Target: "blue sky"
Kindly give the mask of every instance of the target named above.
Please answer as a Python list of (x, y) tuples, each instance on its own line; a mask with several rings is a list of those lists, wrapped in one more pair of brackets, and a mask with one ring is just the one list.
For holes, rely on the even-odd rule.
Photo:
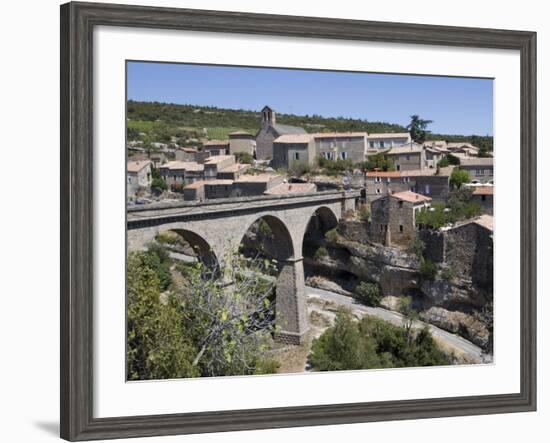
[(128, 62), (128, 99), (143, 101), (154, 101), (259, 111), (266, 103), (278, 112), (302, 115), (316, 114), (328, 117), (348, 117), (406, 125), (413, 113), (433, 121), (429, 129), (437, 133), (472, 135), (493, 135), (493, 80), (464, 78), (298, 70), (137, 62)]

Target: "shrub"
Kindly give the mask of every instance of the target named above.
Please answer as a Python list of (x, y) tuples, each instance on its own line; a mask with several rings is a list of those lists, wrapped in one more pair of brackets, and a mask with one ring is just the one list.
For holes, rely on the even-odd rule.
[(336, 242), (338, 240), (339, 236), (339, 235), (336, 228), (332, 228), (334, 229), (331, 229), (325, 233), (325, 237), (328, 241), (332, 242)]
[(320, 246), (316, 251), (314, 255), (315, 260), (316, 259), (320, 259), (329, 255), (328, 252), (328, 251), (324, 246)]
[(365, 282), (361, 282), (355, 287), (355, 292), (360, 299), (366, 303), (371, 306), (379, 306), (382, 297), (379, 285), (375, 283)]
[(254, 164), (254, 159), (252, 155), (246, 152), (238, 152), (234, 154), (236, 159), (238, 163), (250, 164)]
[(437, 274), (437, 267), (431, 260), (427, 259), (422, 261), (420, 268), (420, 272), (422, 277), (428, 280), (434, 280)]
[(442, 279), (449, 281), (453, 280), (455, 277), (455, 272), (450, 268), (446, 267), (442, 269), (440, 275)]
[(288, 170), (288, 172), (290, 175), (298, 177), (308, 173), (312, 170), (310, 166), (307, 162), (303, 161), (294, 161), (290, 166)]
[(359, 208), (359, 217), (361, 221), (367, 222), (369, 221), (371, 216), (371, 212), (370, 205), (366, 204), (362, 204)]
[(272, 374), (277, 373), (278, 369), (279, 369), (280, 365), (278, 361), (274, 359), (264, 358), (266, 359), (261, 359), (257, 361), (255, 367), (254, 374), (259, 375), (268, 374)]
[(153, 191), (160, 192), (167, 190), (168, 187), (166, 181), (161, 177), (154, 177), (152, 180), (151, 184), (151, 188)]
[(349, 313), (341, 312), (337, 314), (335, 325), (324, 332), (312, 345), (311, 361), (314, 368), (321, 371), (338, 370), (401, 367), (444, 365), (449, 364), (449, 360), (436, 344), (427, 328), (417, 332), (401, 327), (371, 316), (366, 316), (359, 322), (354, 322)]
[(458, 189), (463, 185), (461, 184), (469, 183), (470, 181), (470, 176), (468, 172), (464, 170), (458, 168), (452, 171), (450, 178), (450, 184), (452, 188)]
[(425, 248), (425, 244), (424, 243), (417, 234), (411, 240), (407, 248), (407, 251), (412, 254), (416, 255), (416, 257), (420, 260), (422, 259)]

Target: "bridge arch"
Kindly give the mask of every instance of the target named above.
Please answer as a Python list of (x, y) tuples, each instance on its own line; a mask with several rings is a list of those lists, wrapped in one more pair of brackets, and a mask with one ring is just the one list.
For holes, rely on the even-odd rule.
[[(245, 241), (245, 237), (252, 227), (264, 222), (270, 230), (271, 238), (270, 250), (262, 251), (277, 260), (277, 270), (275, 300), (276, 339), (292, 343), (301, 343), (307, 330), (307, 313), (305, 295), (305, 286), (302, 257), (297, 257), (290, 228), (277, 216), (266, 214), (255, 219), (254, 222), (250, 223), (242, 237), (241, 242)], [(260, 246), (256, 241), (256, 247)]]
[(164, 230), (159, 233), (172, 232), (178, 235), (184, 239), (190, 247), (198, 260), (199, 260), (209, 267), (214, 268), (218, 266), (218, 259), (211, 246), (206, 239), (197, 233), (191, 230), (179, 227), (176, 227)]

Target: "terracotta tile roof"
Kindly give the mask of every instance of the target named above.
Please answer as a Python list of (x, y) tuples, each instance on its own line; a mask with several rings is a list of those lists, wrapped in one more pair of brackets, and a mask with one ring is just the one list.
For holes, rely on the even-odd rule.
[(294, 193), (305, 193), (316, 192), (317, 186), (313, 183), (282, 183), (264, 192), (265, 195), (278, 195)]
[(184, 187), (184, 189), (197, 189), (203, 186), (208, 185), (232, 185), (233, 181), (232, 180), (220, 179), (214, 179), (210, 180), (202, 180), (194, 182)]
[(309, 134), (305, 133), (301, 134), (296, 133), (298, 134), (285, 134), (280, 136), (274, 140), (274, 143), (309, 143), (313, 138), (313, 134)]
[(196, 153), (199, 151), (195, 148), (187, 147), (181, 147), (177, 149), (188, 153)]
[(412, 154), (421, 153), (423, 149), (424, 149), (422, 145), (412, 144), (409, 144), (405, 145), (391, 148), (390, 150), (385, 153), (385, 155), (399, 155)]
[(390, 196), (397, 199), (412, 203), (422, 203), (431, 202), (432, 198), (410, 191), (402, 191), (404, 192), (400, 192), (392, 194)]
[(174, 161), (170, 161), (160, 166), (160, 168), (172, 170), (177, 170), (196, 171), (200, 171), (204, 170), (204, 165), (200, 164), (196, 162)]
[(231, 172), (236, 172), (247, 169), (251, 167), (251, 165), (247, 164), (236, 163), (220, 170), (219, 172), (225, 173), (224, 172), (230, 173)]
[(443, 167), (439, 168), (439, 175), (437, 172), (437, 168), (428, 168), (420, 170), (409, 170), (401, 171), (402, 177), (408, 177), (431, 176), (450, 176), (453, 170), (454, 170), (454, 166), (449, 166), (447, 167)]
[(474, 220), (474, 224), (475, 223), (490, 230), (491, 231), (493, 231), (494, 221), (493, 216), (485, 214), (481, 216)]
[(324, 133), (316, 133), (312, 134), (316, 139), (319, 138), (338, 138), (359, 137), (366, 137), (368, 136), (367, 132), (328, 132)]
[(148, 166), (152, 162), (149, 160), (133, 160), (135, 161), (131, 161), (127, 162), (127, 172), (136, 173), (140, 171), (144, 168)]
[[(461, 165), (465, 166), (469, 166), (473, 167), (478, 166), (493, 166), (493, 161), (495, 160), (491, 157), (482, 157), (484, 158), (476, 157), (470, 157), (468, 158), (460, 158), (460, 161)], [(458, 154), (454, 154), (452, 155), (456, 155)]]
[(473, 195), (494, 195), (494, 186), (475, 186), (473, 191)]
[(368, 135), (369, 139), (377, 139), (396, 138), (409, 138), (410, 134), (408, 133), (372, 133)]
[(367, 178), (373, 177), (377, 177), (386, 178), (386, 177), (397, 178), (401, 177), (402, 175), (401, 171), (370, 171), (368, 172), (367, 173)]
[(262, 174), (254, 175), (248, 174), (240, 177), (236, 180), (235, 179), (235, 183), (244, 183), (265, 182), (269, 182), (277, 178), (281, 177), (280, 175), (272, 174)]
[(232, 155), (216, 155), (218, 156), (213, 156), (209, 157), (206, 159), (204, 161), (205, 164), (214, 164), (219, 163), (226, 160), (232, 158), (232, 159), (236, 158)]
[(227, 140), (210, 140), (203, 143), (204, 148), (205, 147), (222, 146), (227, 146), (229, 145), (229, 141)]

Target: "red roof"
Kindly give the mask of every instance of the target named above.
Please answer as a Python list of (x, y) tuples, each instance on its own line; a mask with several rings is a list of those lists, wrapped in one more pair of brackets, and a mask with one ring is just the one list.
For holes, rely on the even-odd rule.
[(395, 198), (412, 203), (420, 203), (431, 202), (432, 198), (410, 191), (402, 191), (404, 192), (400, 192), (392, 194), (391, 193), (391, 197)]
[(370, 171), (368, 172), (367, 173), (367, 178), (370, 177), (380, 177), (382, 178), (387, 177), (398, 178), (402, 176), (401, 172), (399, 171)]
[(494, 193), (494, 186), (477, 186), (474, 188), (473, 195), (493, 195)]

